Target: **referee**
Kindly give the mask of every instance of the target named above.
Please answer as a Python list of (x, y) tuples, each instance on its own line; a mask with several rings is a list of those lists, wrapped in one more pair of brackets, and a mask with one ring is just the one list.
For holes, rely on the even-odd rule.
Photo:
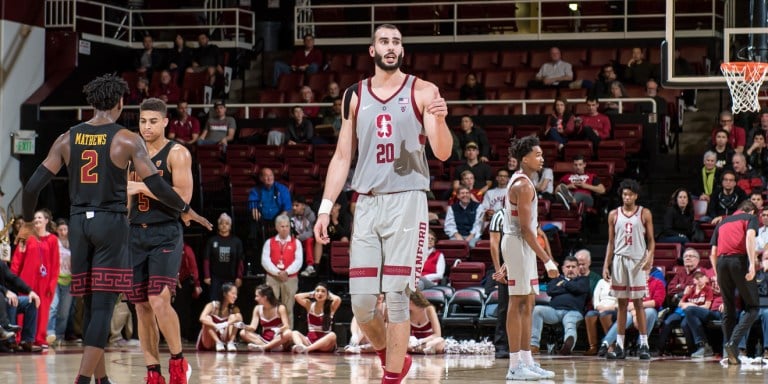
[(497, 322), (493, 341), (495, 346), (496, 354), (495, 358), (509, 358), (509, 348), (506, 329), (509, 294), (506, 277), (506, 265), (501, 266), (500, 262), (501, 258), (500, 248), (504, 222), (505, 212), (503, 208), (495, 212), (492, 217), (489, 224), (490, 246), (491, 255), (495, 270), (492, 278), (497, 282), (498, 288)]
[[(715, 277), (720, 287), (724, 306), (723, 320), (722, 324), (725, 343), (724, 348), (728, 355), (728, 363), (733, 364), (739, 364), (737, 344), (747, 333), (758, 316), (759, 302), (758, 290), (755, 278), (757, 261), (755, 249), (755, 238), (759, 226), (755, 215), (756, 207), (751, 201), (743, 201), (732, 215), (727, 217), (718, 224), (711, 239), (711, 250), (710, 259), (715, 271)], [(736, 311), (735, 302), (736, 290), (740, 296), (744, 313), (736, 324)]]

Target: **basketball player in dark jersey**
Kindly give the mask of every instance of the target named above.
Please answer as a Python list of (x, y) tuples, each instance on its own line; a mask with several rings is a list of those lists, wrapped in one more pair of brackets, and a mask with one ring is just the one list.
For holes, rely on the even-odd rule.
[[(179, 213), (158, 201), (137, 176), (131, 164), (128, 183), (130, 230), (130, 251), (133, 264), (133, 291), (127, 297), (137, 308), (139, 338), (148, 370), (146, 380), (147, 384), (164, 384), (159, 362), (159, 339), (158, 328), (165, 338), (171, 355), (169, 364), (170, 384), (186, 384), (190, 371), (189, 366), (182, 353), (179, 319), (171, 304), (172, 295), (175, 290), (183, 249), (183, 233), (179, 219)], [(165, 129), (168, 123), (166, 104), (161, 99), (151, 98), (143, 101), (140, 107), (139, 132), (146, 142), (150, 157), (164, 181), (172, 187), (187, 204), (192, 199), (193, 181), (191, 166), (191, 155), (187, 148), (165, 137)]]
[(127, 173), (128, 163), (133, 162), (136, 173), (158, 199), (176, 212), (184, 212), (181, 216), (186, 224), (194, 220), (210, 230), (213, 225), (193, 211), (162, 178), (148, 156), (146, 146), (141, 137), (116, 123), (123, 109), (123, 96), (128, 89), (127, 82), (115, 75), (106, 75), (95, 79), (84, 87), (88, 103), (94, 107), (94, 118), (75, 126), (57, 138), (45, 159), (25, 185), (22, 198), (23, 213), (27, 222), (17, 237), (17, 241), (27, 239), (32, 233), (32, 219), (39, 193), (62, 167), (67, 166), (69, 175), (70, 217), (70, 242), (72, 254), (72, 295), (84, 295), (85, 307), (83, 343), (85, 347), (75, 384), (89, 383), (94, 375), (97, 383), (108, 383), (104, 358), (104, 348), (107, 343), (114, 304), (120, 292), (129, 292), (132, 287), (132, 271), (128, 246), (128, 221), (126, 205)]

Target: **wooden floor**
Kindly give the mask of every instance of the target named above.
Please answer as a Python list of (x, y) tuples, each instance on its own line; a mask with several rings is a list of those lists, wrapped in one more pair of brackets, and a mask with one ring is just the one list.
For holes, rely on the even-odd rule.
[[(252, 353), (241, 351), (237, 353), (193, 352), (190, 348), (185, 354), (193, 369), (191, 383), (221, 384), (260, 383), (379, 383), (382, 373), (377, 357), (371, 355), (336, 355), (332, 354), (304, 355), (293, 355), (289, 353)], [(723, 368), (717, 360), (655, 359), (650, 362), (642, 362), (632, 358), (618, 362), (609, 362), (603, 359), (588, 357), (557, 357), (543, 356), (538, 359), (545, 368), (556, 371), (557, 377), (547, 383), (675, 383), (682, 382), (698, 384), (709, 383), (765, 383), (768, 366), (740, 366)], [(406, 383), (490, 383), (503, 382), (509, 360), (496, 360), (491, 356), (448, 355), (444, 356), (415, 356)], [(72, 383), (80, 361), (81, 347), (64, 347), (42, 354), (0, 354), (0, 383)], [(145, 369), (142, 355), (137, 346), (123, 349), (109, 349), (106, 356), (108, 373), (116, 384), (143, 383)], [(163, 361), (163, 370), (167, 380), (167, 361)]]

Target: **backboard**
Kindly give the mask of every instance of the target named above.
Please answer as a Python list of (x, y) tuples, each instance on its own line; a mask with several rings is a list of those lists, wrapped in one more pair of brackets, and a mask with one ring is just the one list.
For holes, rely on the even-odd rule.
[[(755, 61), (768, 62), (768, 27), (759, 25), (759, 14), (767, 14), (768, 0), (677, 0), (666, 1), (665, 24), (665, 35), (661, 50), (662, 83), (665, 88), (727, 88), (727, 84), (720, 70), (720, 62), (745, 61)], [(677, 61), (678, 57), (683, 58), (687, 65)]]

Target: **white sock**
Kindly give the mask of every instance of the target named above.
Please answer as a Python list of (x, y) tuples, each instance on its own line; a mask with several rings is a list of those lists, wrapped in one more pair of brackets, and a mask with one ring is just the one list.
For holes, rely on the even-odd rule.
[(645, 334), (641, 334), (639, 337), (639, 343), (642, 347), (644, 345), (647, 346), (648, 344), (648, 336)]
[(617, 339), (616, 341), (618, 346), (623, 349), (624, 347), (624, 341), (625, 335), (619, 334), (618, 336), (617, 334)]
[(521, 350), (520, 353), (520, 359), (522, 363), (526, 365), (531, 366), (535, 363), (534, 362), (531, 351), (530, 350), (524, 351), (526, 350)]
[(518, 352), (514, 352), (516, 353), (510, 353), (509, 358), (509, 367), (512, 371), (518, 367), (520, 358), (520, 353)]

